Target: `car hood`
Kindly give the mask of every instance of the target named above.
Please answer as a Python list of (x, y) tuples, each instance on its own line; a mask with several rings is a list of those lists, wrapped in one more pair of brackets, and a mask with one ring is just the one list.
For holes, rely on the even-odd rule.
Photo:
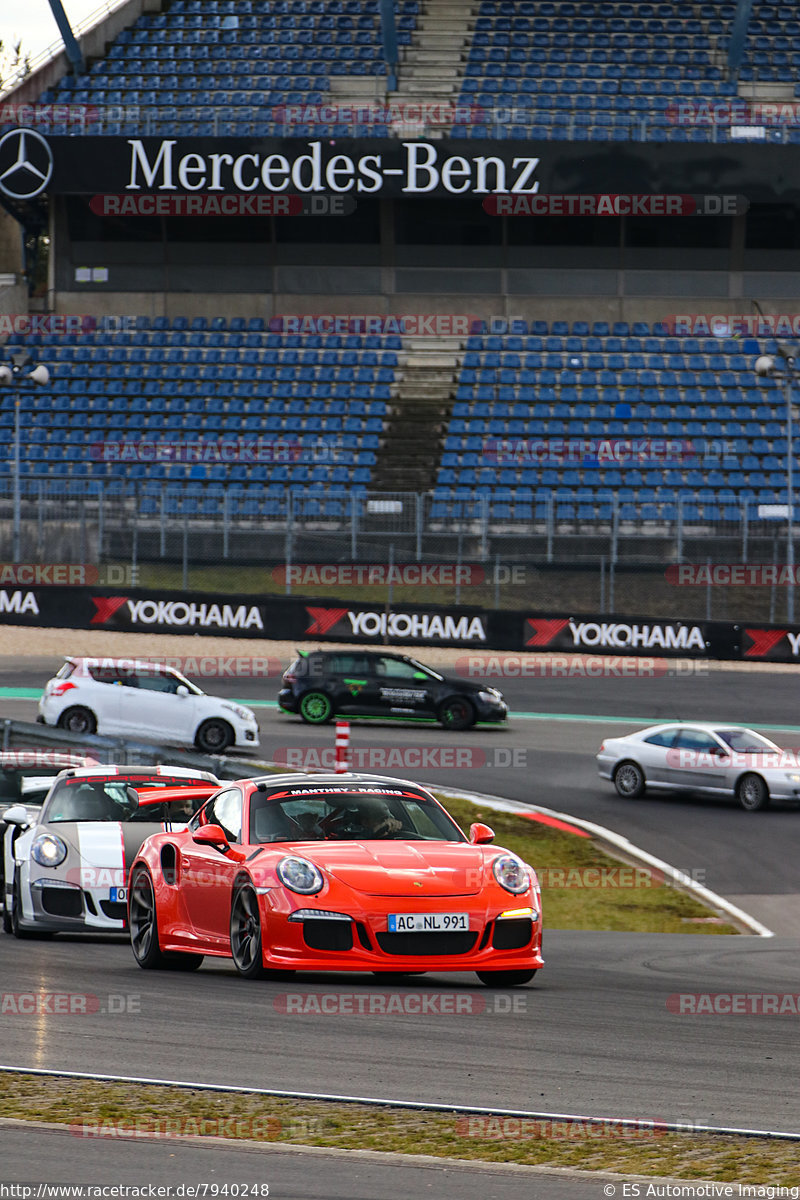
[(378, 841), (350, 841), (343, 843), (298, 843), (293, 852), (312, 861), (335, 880), (365, 895), (415, 898), (476, 895), (484, 886), (485, 857), (482, 848), (463, 843), (449, 843)]
[(442, 679), (445, 684), (461, 694), (474, 694), (491, 690), (500, 691), (493, 683), (488, 681), (472, 680), (443, 675)]

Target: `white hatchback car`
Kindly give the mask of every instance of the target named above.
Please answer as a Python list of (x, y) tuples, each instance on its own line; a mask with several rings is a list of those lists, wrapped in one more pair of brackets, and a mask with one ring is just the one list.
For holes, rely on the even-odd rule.
[(253, 711), (228, 699), (206, 694), (177, 671), (164, 665), (127, 659), (68, 658), (56, 676), (48, 681), (38, 707), (38, 721), (48, 725), (56, 725), (77, 734), (118, 734), (184, 745), (194, 745), (204, 753), (222, 753), (231, 746), (253, 749), (259, 746), (258, 725)]

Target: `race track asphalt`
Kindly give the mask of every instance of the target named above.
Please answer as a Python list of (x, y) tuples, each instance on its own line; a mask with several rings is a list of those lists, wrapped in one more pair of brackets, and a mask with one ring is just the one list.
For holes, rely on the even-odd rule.
[[(520, 679), (493, 680), (506, 694), (513, 712), (508, 726), (482, 727), (459, 734), (447, 733), (434, 724), (354, 721), (350, 730), (354, 767), (548, 806), (608, 827), (735, 903), (778, 934), (800, 935), (800, 807), (777, 804), (758, 814), (747, 814), (732, 801), (657, 795), (633, 802), (618, 798), (612, 786), (598, 777), (594, 757), (603, 737), (618, 736), (654, 721), (711, 719), (752, 725), (786, 748), (800, 748), (800, 674), (707, 668), (701, 663), (687, 676)], [(207, 690), (255, 704), (261, 730), (260, 757), (286, 759), (294, 765), (321, 766), (333, 761), (333, 726), (314, 728), (274, 707), (278, 679), (223, 678), (197, 680)], [(0, 659), (0, 687), (38, 692), (59, 663), (60, 659)], [(37, 707), (31, 699), (1, 696), (0, 716), (33, 721)]]
[[(800, 1068), (800, 1045), (792, 1034), (798, 1015), (688, 1014), (678, 997), (709, 993), (800, 993), (800, 959), (795, 939), (547, 931), (545, 935), (545, 967), (522, 989), (495, 991), (481, 987), (474, 975), (424, 975), (403, 986), (363, 975), (299, 974), (284, 983), (242, 981), (228, 960), (207, 959), (196, 975), (141, 971), (126, 942), (61, 936), (50, 942), (22, 942), (0, 935), (3, 991), (23, 994), (47, 988), (97, 998), (94, 1012), (22, 1014), (8, 999), (0, 1016), (0, 1061), (8, 1065), (323, 1093), (590, 1116), (800, 1131), (800, 1097), (795, 1084)], [(407, 999), (414, 994), (439, 997), (423, 1006)], [(402, 997), (388, 1007), (387, 995)]]

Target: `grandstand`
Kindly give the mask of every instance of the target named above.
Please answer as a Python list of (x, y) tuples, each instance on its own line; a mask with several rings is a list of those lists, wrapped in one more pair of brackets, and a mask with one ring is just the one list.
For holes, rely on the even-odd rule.
[[(86, 39), (83, 71), (51, 62), (6, 95), (0, 136), (17, 128), (20, 104), (34, 105), (24, 121), (53, 148), (53, 184), (32, 198), (2, 195), (2, 270), (18, 278), (0, 294), (0, 314), (29, 307), (14, 230), (23, 225), (29, 249), (49, 237), (48, 285), (32, 307), (96, 318), (69, 333), (8, 333), (4, 352), (26, 345), (51, 372), (50, 387), (22, 397), (21, 472), (28, 488), (40, 482), (135, 493), (141, 517), (244, 518), (282, 525), (290, 505), (332, 523), (349, 521), (354, 494), (423, 492), (431, 530), (480, 524), (495, 531), (624, 527), (672, 534), (677, 526), (736, 527), (759, 521), (758, 506), (779, 504), (786, 493), (786, 412), (780, 387), (753, 374), (754, 355), (776, 349), (769, 330), (685, 336), (675, 329), (674, 313), (749, 314), (757, 297), (768, 310), (790, 312), (800, 254), (795, 120), (798, 14), (786, 4), (755, 0), (739, 62), (731, 54), (737, 3), (395, 0), (391, 22), (374, 0), (128, 0)], [(248, 216), (110, 215), (91, 200), (131, 188), (134, 141), (149, 190), (194, 195), (198, 162), (281, 157), (299, 194), (310, 190), (295, 164), (313, 140), (331, 193), (330, 161), (357, 163), (350, 214)], [(749, 201), (749, 212), (667, 220), (651, 216), (503, 216), (487, 205), (522, 160), (544, 194), (735, 193)], [(119, 446), (155, 442), (219, 443), (236, 438), (269, 440), (285, 449), (253, 462), (176, 455), (126, 462)], [(595, 446), (639, 440), (682, 446), (682, 451), (605, 464)], [(291, 332), (285, 314), (373, 314), (338, 331)], [(12, 473), (15, 396), (2, 397), (0, 479)], [(386, 331), (393, 314), (434, 314), (440, 322), (433, 337)], [(590, 440), (578, 456), (531, 449), (560, 440)], [(359, 191), (366, 155), (379, 156), (381, 179)], [(181, 150), (180, 185), (168, 181), (164, 146)], [(240, 193), (263, 188), (239, 172)], [(424, 171), (436, 155), (436, 179)]]

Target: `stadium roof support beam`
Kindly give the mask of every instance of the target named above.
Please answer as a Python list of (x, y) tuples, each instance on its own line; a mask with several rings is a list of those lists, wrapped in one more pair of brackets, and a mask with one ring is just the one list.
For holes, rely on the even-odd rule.
[(85, 70), (85, 64), (81, 51), (72, 31), (70, 24), (60, 0), (48, 0), (52, 12), (63, 40), (66, 54), (76, 75), (83, 74)]
[(380, 11), (383, 51), (388, 68), (387, 87), (387, 92), (394, 92), (397, 88), (398, 43), (397, 39), (395, 9), (393, 0), (380, 0)]
[(732, 76), (737, 74), (743, 58), (749, 22), (753, 5), (753, 0), (737, 0), (737, 8), (734, 16), (728, 50), (728, 68)]

